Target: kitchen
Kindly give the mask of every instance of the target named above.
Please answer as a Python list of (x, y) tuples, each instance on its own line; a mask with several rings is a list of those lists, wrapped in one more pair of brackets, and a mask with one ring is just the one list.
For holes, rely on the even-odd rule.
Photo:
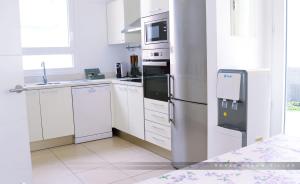
[[(2, 64), (1, 90), (6, 91), (0, 97), (3, 102), (1, 118), (8, 122), (21, 122), (3, 124), (1, 133), (5, 138), (0, 145), (9, 145), (2, 158), (10, 158), (0, 162), (8, 168), (0, 167), (1, 177), (5, 183), (39, 184), (56, 183), (79, 183), (83, 184), (104, 183), (134, 183), (153, 178), (149, 183), (172, 182), (178, 175), (191, 176), (182, 169), (217, 156), (216, 160), (227, 160), (222, 154), (236, 150), (248, 148), (283, 132), (283, 120), (272, 118), (281, 115), (284, 111), (275, 112), (274, 103), (283, 103), (274, 94), (275, 89), (284, 89), (278, 83), (274, 84), (276, 67), (272, 63), (273, 44), (270, 34), (277, 38), (268, 21), (273, 20), (272, 9), (277, 3), (266, 2), (262, 3), (236, 0), (221, 1), (191, 0), (186, 1), (166, 0), (26, 0), (4, 0), (0, 8), (0, 38), (5, 44), (0, 44), (0, 60), (8, 60), (10, 64)], [(201, 169), (194, 172), (200, 176)], [(13, 172), (18, 177), (11, 177)]]

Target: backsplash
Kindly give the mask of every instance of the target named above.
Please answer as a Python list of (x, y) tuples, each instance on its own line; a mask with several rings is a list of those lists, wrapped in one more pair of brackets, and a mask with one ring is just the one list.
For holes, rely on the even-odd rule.
[[(105, 72), (103, 72), (106, 78), (115, 78), (115, 63), (117, 62), (121, 62), (126, 63), (128, 72), (129, 72), (130, 68), (130, 55), (134, 55), (132, 54), (138, 55), (139, 59), (139, 67), (141, 71), (142, 69), (142, 60), (141, 53), (142, 53), (140, 48), (136, 48), (134, 49), (130, 49), (126, 51), (125, 57), (118, 61), (112, 62), (110, 61), (113, 66), (113, 71)], [(64, 81), (81, 80), (85, 79), (85, 75), (83, 72), (71, 73), (71, 75), (68, 71), (68, 74), (57, 74), (53, 75), (49, 74), (48, 76), (48, 80), (51, 82), (52, 81)], [(42, 71), (40, 75), (36, 75), (36, 72), (34, 75), (30, 76), (25, 76), (24, 81), (25, 79), (25, 83), (37, 83), (42, 82)], [(100, 68), (101, 71), (101, 66), (99, 66)]]

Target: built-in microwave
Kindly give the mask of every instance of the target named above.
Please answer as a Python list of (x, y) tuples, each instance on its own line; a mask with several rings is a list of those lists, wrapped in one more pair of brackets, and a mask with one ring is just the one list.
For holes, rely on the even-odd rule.
[(165, 49), (169, 48), (169, 12), (166, 12), (148, 17), (142, 18), (142, 48), (145, 49)]

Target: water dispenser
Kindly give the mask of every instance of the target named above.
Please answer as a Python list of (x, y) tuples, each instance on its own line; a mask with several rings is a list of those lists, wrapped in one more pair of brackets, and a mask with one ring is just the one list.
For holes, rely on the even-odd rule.
[[(218, 72), (217, 90), (218, 106), (218, 130), (223, 130), (223, 134), (230, 132), (236, 135), (240, 135), (239, 141), (243, 147), (266, 138), (269, 137), (270, 115), (270, 71), (266, 69), (246, 70), (237, 70), (223, 69)], [(226, 143), (230, 145), (230, 142)]]

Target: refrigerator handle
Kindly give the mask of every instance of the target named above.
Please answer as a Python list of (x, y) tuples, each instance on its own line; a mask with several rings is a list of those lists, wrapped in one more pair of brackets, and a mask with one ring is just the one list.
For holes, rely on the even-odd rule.
[(168, 75), (168, 87), (169, 99), (170, 99), (175, 96), (172, 96), (175, 94), (173, 94), (174, 80), (174, 76), (172, 75)]
[(169, 122), (173, 124), (175, 124), (175, 117), (174, 113), (175, 111), (174, 110), (175, 106), (174, 102), (171, 101), (171, 98), (169, 101)]

